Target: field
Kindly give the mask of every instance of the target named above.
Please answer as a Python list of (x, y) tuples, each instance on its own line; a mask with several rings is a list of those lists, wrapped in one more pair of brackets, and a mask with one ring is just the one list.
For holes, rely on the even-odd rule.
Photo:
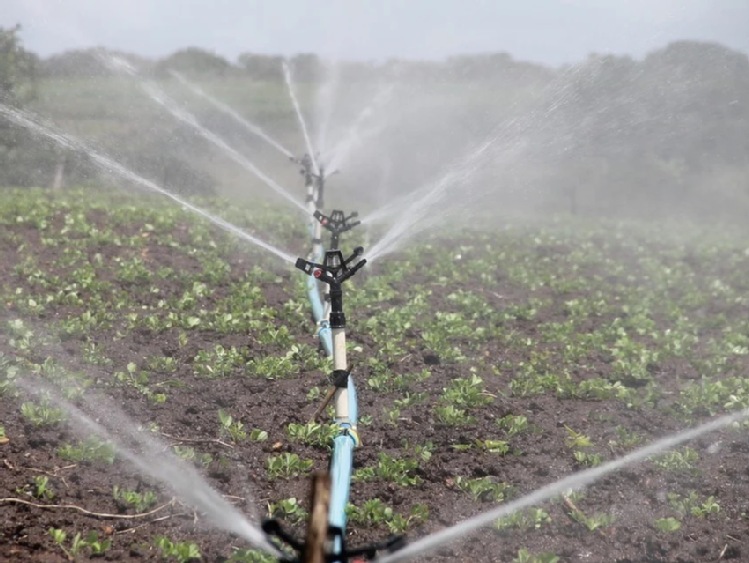
[[(95, 191), (4, 190), (0, 198), (0, 332), (0, 561), (120, 560), (267, 561), (236, 536), (212, 528), (202, 514), (173, 496), (168, 487), (141, 476), (107, 442), (75, 432), (60, 398), (107, 418), (115, 404), (140, 428), (200, 470), (210, 484), (246, 515), (280, 517), (299, 533), (306, 516), (309, 473), (327, 468), (330, 426), (308, 422), (327, 389), (328, 362), (319, 355), (300, 272), (160, 200)], [(412, 540), (713, 416), (749, 406), (749, 236), (744, 232), (562, 220), (545, 223), (498, 219), (482, 228), (458, 228), (405, 243), (402, 251), (366, 267), (345, 289), (350, 359), (359, 390), (361, 448), (356, 452), (349, 535), (352, 546), (402, 533)], [(737, 424), (610, 476), (591, 487), (525, 510), (428, 557), (424, 561), (612, 562), (746, 560), (749, 555), (749, 471), (746, 427)], [(307, 255), (305, 228), (289, 211), (266, 207), (244, 209), (225, 201), (202, 201), (230, 221), (298, 256)], [(366, 238), (359, 233), (343, 240), (347, 252)]]

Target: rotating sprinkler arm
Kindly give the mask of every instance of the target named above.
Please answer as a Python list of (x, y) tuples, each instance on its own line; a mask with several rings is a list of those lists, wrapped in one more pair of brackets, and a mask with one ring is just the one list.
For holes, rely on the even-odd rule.
[(331, 241), (330, 250), (337, 250), (341, 234), (348, 231), (361, 224), (361, 220), (351, 221), (358, 216), (358, 212), (353, 212), (347, 217), (342, 210), (333, 210), (330, 216), (326, 216), (316, 209), (314, 216), (324, 228), (331, 233)]

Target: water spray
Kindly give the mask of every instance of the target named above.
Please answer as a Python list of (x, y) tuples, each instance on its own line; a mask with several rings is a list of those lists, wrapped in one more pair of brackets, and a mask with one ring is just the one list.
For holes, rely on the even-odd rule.
[[(46, 396), (70, 416), (70, 422), (79, 434), (98, 437), (110, 443), (121, 457), (144, 474), (156, 480), (173, 491), (177, 497), (191, 504), (203, 512), (213, 525), (235, 534), (266, 553), (277, 557), (280, 553), (258, 526), (250, 521), (218, 492), (212, 488), (192, 465), (179, 458), (149, 433), (138, 429), (131, 420), (111, 403), (97, 399), (83, 399), (86, 409), (99, 414), (95, 418), (63, 398), (44, 383), (37, 380), (30, 379), (19, 384), (29, 394), (38, 393), (40, 389), (49, 391)], [(131, 448), (124, 445), (125, 440), (137, 446), (141, 453), (135, 453)]]
[(283, 73), (287, 87), (303, 136), (308, 154), (311, 160), (314, 173), (319, 173), (319, 169), (304, 117), (293, 87), (293, 83), (291, 70), (286, 60), (282, 61)]
[(268, 134), (260, 127), (250, 122), (239, 114), (232, 108), (208, 94), (203, 90), (188, 80), (181, 74), (174, 70), (169, 70), (170, 74), (193, 93), (198, 96), (204, 99), (219, 110), (229, 116), (251, 133), (262, 139), (278, 151), (287, 157), (293, 158), (293, 154), (286, 148)]
[(221, 150), (236, 163), (254, 175), (279, 195), (304, 213), (305, 207), (285, 189), (263, 172), (252, 162), (226, 143), (223, 139), (203, 126), (194, 115), (183, 109), (153, 82), (143, 80), (133, 66), (123, 59), (110, 55), (102, 56), (103, 62), (111, 69), (116, 72), (122, 72), (138, 80), (141, 88), (152, 100), (161, 106), (177, 119), (190, 127), (205, 139)]
[(248, 233), (220, 217), (216, 216), (158, 185), (154, 182), (135, 173), (113, 159), (102, 153), (89, 147), (74, 137), (56, 131), (50, 126), (42, 123), (30, 113), (13, 108), (0, 103), (0, 114), (13, 123), (51, 140), (66, 149), (74, 151), (88, 155), (95, 164), (106, 173), (113, 174), (169, 198), (183, 208), (206, 219), (222, 229), (256, 246), (273, 254), (285, 262), (293, 263), (294, 259), (291, 255)]
[(625, 467), (642, 461), (708, 433), (749, 418), (749, 408), (736, 413), (720, 417), (693, 428), (662, 438), (648, 445), (635, 450), (620, 458), (586, 470), (576, 473), (540, 488), (525, 496), (477, 515), (418, 540), (401, 550), (377, 560), (380, 563), (392, 563), (411, 560), (431, 552), (443, 546), (461, 539), (481, 528), (489, 525), (500, 518), (512, 515), (523, 509), (548, 501), (570, 490), (577, 490), (587, 486)]

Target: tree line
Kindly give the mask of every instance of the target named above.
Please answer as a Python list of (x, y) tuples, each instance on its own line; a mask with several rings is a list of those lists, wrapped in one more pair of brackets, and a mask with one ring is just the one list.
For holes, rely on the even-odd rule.
[[(538, 150), (534, 179), (521, 178), (520, 182), (534, 183), (552, 205), (575, 213), (635, 209), (674, 210), (699, 213), (722, 201), (721, 213), (726, 210), (740, 214), (749, 212), (749, 59), (747, 55), (713, 43), (679, 40), (636, 60), (628, 56), (594, 55), (575, 65), (556, 68), (516, 60), (506, 53), (463, 55), (436, 61), (341, 62), (335, 69), (341, 84), (378, 80), (387, 75), (406, 83), (440, 86), (461, 85), (485, 93), (483, 105), (463, 111), (466, 121), (481, 121), (498, 91), (540, 91), (551, 85), (545, 126), (535, 139)], [(110, 74), (92, 49), (71, 51), (41, 58), (23, 48), (19, 28), (0, 29), (0, 101), (7, 105), (24, 106), (46, 80), (103, 76)], [(171, 69), (199, 79), (242, 77), (261, 82), (282, 83), (282, 56), (244, 52), (234, 62), (206, 50), (189, 46), (159, 60), (121, 53), (154, 79), (166, 79)], [(60, 157), (53, 149), (38, 149), (27, 133), (0, 121), (0, 185), (47, 184)], [(194, 191), (210, 190), (210, 177), (174, 156), (142, 147), (139, 163), (154, 172), (172, 166), (171, 181), (183, 186), (194, 184)], [(296, 81), (315, 84), (329, 79), (329, 66), (315, 54), (299, 54), (289, 59)], [(460, 91), (453, 102), (463, 103)]]

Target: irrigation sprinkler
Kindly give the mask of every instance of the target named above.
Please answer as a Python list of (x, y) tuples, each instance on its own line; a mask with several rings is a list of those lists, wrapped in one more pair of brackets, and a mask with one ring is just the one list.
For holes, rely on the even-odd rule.
[[(268, 519), (262, 522), (262, 529), (269, 538), (274, 538), (292, 551), (295, 555), (284, 555), (278, 560), (285, 563), (355, 563), (361, 561), (373, 560), (380, 551), (392, 554), (406, 545), (403, 536), (391, 536), (385, 541), (351, 549), (346, 546), (343, 529), (328, 525), (327, 517), (331, 494), (331, 477), (325, 473), (317, 473), (311, 478), (310, 509), (304, 543), (285, 530), (277, 519)], [(329, 547), (337, 542), (343, 547), (337, 551), (332, 553)]]
[[(312, 484), (310, 516), (305, 541), (301, 542), (283, 529), (278, 520), (266, 520), (263, 524), (263, 529), (267, 535), (280, 541), (295, 552), (294, 556), (281, 560), (296, 563), (343, 563), (375, 559), (378, 552), (393, 553), (405, 545), (404, 537), (392, 537), (383, 542), (352, 549), (347, 548), (345, 537), (346, 516), (345, 509), (348, 503), (353, 462), (353, 451), (360, 443), (357, 431), (358, 408), (355, 388), (346, 354), (346, 320), (343, 304), (343, 283), (357, 273), (367, 262), (360, 258), (365, 250), (358, 246), (351, 256), (344, 260), (341, 249), (327, 250), (322, 264), (300, 258), (296, 262), (296, 267), (312, 278), (326, 284), (329, 288), (329, 321), (332, 334), (334, 368), (330, 378), (332, 388), (327, 397), (334, 397), (334, 419), (339, 431), (334, 440), (329, 475), (317, 475), (313, 477)], [(339, 230), (344, 225), (352, 226), (342, 212), (338, 211), (334, 224)]]
[[(314, 161), (308, 153), (300, 158), (291, 158), (292, 161), (300, 166), (300, 172), (304, 177), (306, 192), (306, 204), (310, 219), (309, 228), (312, 242), (308, 260), (312, 262), (320, 262), (325, 255), (325, 251), (322, 239), (322, 229), (323, 225), (332, 233), (331, 244), (328, 250), (335, 250), (339, 249), (340, 234), (351, 229), (359, 223), (349, 223), (356, 213), (347, 218), (340, 210), (333, 211), (330, 218), (323, 215), (321, 211), (323, 201), (326, 176), (324, 168), (321, 164), (316, 174)], [(329, 356), (333, 356), (333, 345), (328, 318), (330, 309), (327, 292), (328, 287), (322, 288), (317, 278), (311, 277), (307, 280), (307, 293), (311, 304), (313, 319), (317, 326), (317, 336), (322, 350)]]
[(362, 223), (359, 220), (351, 221), (358, 217), (358, 212), (353, 212), (347, 217), (342, 210), (333, 210), (329, 216), (326, 216), (317, 209), (314, 213), (314, 217), (319, 223), (323, 227), (331, 233), (331, 240), (329, 249), (334, 250), (339, 249), (340, 237), (341, 234), (348, 231)]
[[(329, 531), (333, 557), (330, 561), (347, 561), (352, 552), (346, 552), (344, 537), (346, 518), (345, 509), (348, 502), (353, 460), (353, 450), (360, 442), (357, 431), (358, 408), (356, 390), (346, 354), (346, 321), (343, 304), (343, 284), (367, 263), (365, 259), (360, 259), (364, 251), (363, 247), (357, 247), (351, 256), (344, 260), (341, 249), (327, 250), (322, 264), (299, 258), (295, 266), (311, 277), (328, 286), (329, 315), (326, 321), (332, 334), (333, 371), (331, 377), (331, 389), (326, 396), (326, 400), (334, 399), (335, 423), (338, 428), (338, 433), (334, 440), (330, 468), (331, 483), (330, 506), (328, 517)], [(344, 220), (334, 222), (338, 229), (347, 224)], [(371, 546), (357, 555), (369, 553)], [(340, 211), (338, 218), (347, 219)], [(354, 225), (348, 224), (349, 229)]]

